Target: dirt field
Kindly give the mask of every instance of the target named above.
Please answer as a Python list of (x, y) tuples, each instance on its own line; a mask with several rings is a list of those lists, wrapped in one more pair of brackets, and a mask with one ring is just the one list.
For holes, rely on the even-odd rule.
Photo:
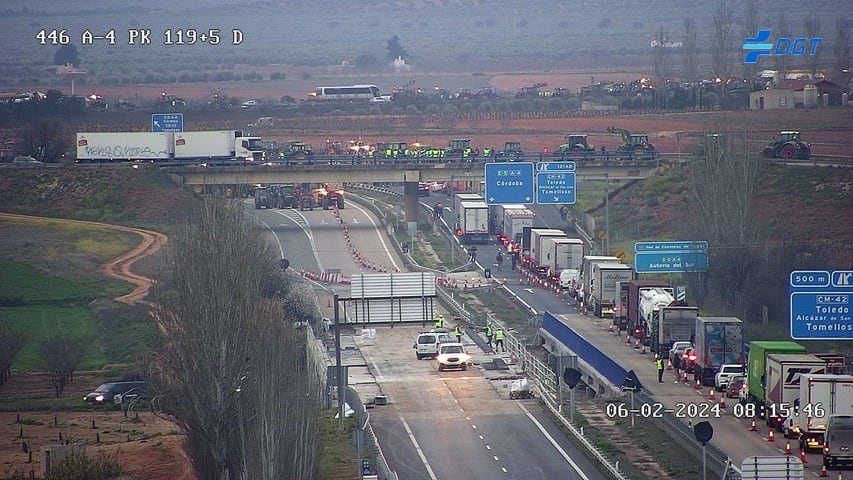
[[(41, 478), (42, 460), (40, 450), (42, 446), (66, 443), (85, 443), (87, 455), (102, 452), (118, 452), (119, 458), (129, 474), (137, 478), (155, 480), (196, 480), (190, 464), (182, 449), (183, 436), (179, 434), (174, 424), (147, 411), (131, 412), (126, 419), (121, 412), (100, 407), (85, 411), (37, 412), (0, 412), (0, 475), (5, 479), (17, 470), (28, 474), (32, 469)], [(47, 378), (42, 374), (15, 375), (0, 390), (4, 400), (53, 397)], [(66, 389), (62, 397), (68, 404), (82, 404), (81, 398), (99, 385), (102, 377), (99, 373), (80, 373)], [(32, 453), (32, 464), (23, 449), (25, 441)]]

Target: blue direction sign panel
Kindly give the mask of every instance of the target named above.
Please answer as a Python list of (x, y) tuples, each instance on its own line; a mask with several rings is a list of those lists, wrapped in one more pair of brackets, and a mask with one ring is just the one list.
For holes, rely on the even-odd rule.
[(635, 271), (638, 273), (667, 273), (690, 272), (707, 272), (708, 262), (707, 252), (639, 252), (635, 254)]
[(794, 271), (790, 274), (789, 289), (790, 300), (791, 338), (799, 340), (846, 340), (853, 339), (853, 270), (835, 271)]
[(574, 204), (576, 201), (576, 183), (575, 172), (567, 171), (540, 172), (537, 175), (536, 203), (543, 204)]
[(534, 204), (534, 164), (529, 162), (498, 162), (485, 164), (485, 189), (484, 196), (486, 203), (490, 205), (507, 204)]
[(183, 132), (183, 113), (168, 113), (166, 114), (152, 114), (152, 123), (151, 132)]
[(569, 171), (574, 172), (576, 169), (576, 163), (571, 161), (566, 162), (537, 162), (537, 172), (542, 172), (547, 171), (551, 172), (556, 171)]
[(635, 252), (708, 252), (708, 241), (665, 241), (663, 242), (635, 242)]

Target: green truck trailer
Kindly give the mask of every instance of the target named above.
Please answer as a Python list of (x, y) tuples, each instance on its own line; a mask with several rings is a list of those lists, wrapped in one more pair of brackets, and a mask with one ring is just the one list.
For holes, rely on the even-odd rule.
[(747, 401), (758, 406), (765, 404), (766, 396), (766, 374), (767, 356), (771, 354), (789, 354), (806, 353), (806, 348), (798, 343), (790, 341), (752, 341), (750, 343), (747, 366), (748, 397)]

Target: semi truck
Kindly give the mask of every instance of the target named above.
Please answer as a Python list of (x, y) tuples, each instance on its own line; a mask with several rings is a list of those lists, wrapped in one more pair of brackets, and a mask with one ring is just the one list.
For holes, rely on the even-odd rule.
[(463, 243), (468, 244), (485, 244), (489, 243), (489, 210), (488, 206), (485, 202), (477, 201), (462, 201), (460, 204), (460, 222), (457, 228), (457, 233)]
[(535, 213), (531, 210), (524, 207), (520, 209), (505, 209), (503, 213), (502, 226), (503, 231), (502, 236), (502, 241), (507, 248), (507, 252), (514, 251), (521, 242), (523, 229), (526, 227), (532, 228), (535, 216)]
[(583, 257), (584, 244), (583, 240), (575, 238), (545, 237), (544, 241), (544, 245), (542, 253), (543, 261), (548, 266), (548, 271), (549, 281), (556, 284), (560, 281), (561, 274), (565, 271), (569, 271), (568, 277), (578, 280)]
[(624, 325), (624, 329), (628, 331), (630, 335), (645, 342), (647, 339), (650, 328), (643, 319), (640, 314), (640, 302), (643, 297), (643, 292), (652, 289), (664, 290), (671, 294), (675, 293), (670, 284), (662, 280), (644, 279), (625, 281), (619, 283), (619, 304), (617, 309), (614, 309), (614, 317), (620, 318), (618, 325)]
[(743, 322), (737, 317), (696, 317), (695, 323), (694, 347), (696, 355), (696, 363), (693, 369), (694, 378), (706, 386), (714, 386), (715, 376), (722, 364), (738, 364), (743, 365)]
[(166, 163), (214, 163), (223, 164), (254, 162), (263, 163), (265, 159), (265, 145), (260, 137), (246, 136), (240, 131), (223, 131), (175, 132), (77, 132), (77, 163), (99, 163), (135, 161)]
[(453, 205), (452, 203), (453, 213), (457, 224), (461, 224), (461, 202), (485, 202), (484, 198), (480, 194), (476, 193), (458, 193), (453, 195)]
[(546, 249), (545, 238), (567, 238), (566, 232), (558, 229), (534, 228), (530, 232), (530, 252), (528, 268), (540, 278), (545, 280), (549, 275), (549, 268), (543, 254)]
[(751, 341), (749, 344), (749, 351), (746, 371), (747, 375), (747, 395), (746, 402), (755, 405), (760, 410), (765, 406), (765, 393), (767, 356), (776, 353), (806, 353), (806, 348), (798, 343), (791, 341)]
[(650, 327), (651, 350), (657, 352), (663, 357), (672, 347), (675, 342), (682, 341), (694, 342), (696, 321), (698, 314), (698, 308), (681, 305), (676, 302), (665, 305), (661, 305), (652, 309)]
[(780, 433), (784, 432), (785, 423), (789, 415), (789, 409), (792, 408), (800, 393), (800, 380), (808, 375), (819, 374), (825, 374), (826, 362), (818, 357), (804, 353), (771, 353), (766, 357), (764, 415), (768, 427), (775, 429)]
[(820, 449), (824, 443), (824, 435), (829, 415), (853, 415), (853, 376), (849, 375), (821, 374), (800, 374), (799, 389), (799, 394), (791, 408), (790, 414), (785, 425), (785, 435), (791, 438), (798, 438), (801, 450)]
[(617, 285), (633, 279), (633, 270), (629, 265), (613, 262), (593, 262), (591, 266), (591, 274), (586, 288), (587, 296), (586, 303), (589, 310), (599, 317), (612, 316), (614, 312), (618, 296)]

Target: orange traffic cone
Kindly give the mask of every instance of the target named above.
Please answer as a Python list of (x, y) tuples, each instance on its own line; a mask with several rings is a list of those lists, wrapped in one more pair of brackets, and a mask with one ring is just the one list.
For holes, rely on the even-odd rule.
[[(785, 452), (784, 450), (785, 455), (791, 455), (792, 453), (790, 442), (791, 441), (786, 441)], [(804, 456), (804, 451), (803, 454)]]
[(720, 407), (721, 409), (725, 409), (727, 408), (725, 400), (726, 399), (726, 395), (725, 393), (720, 396), (719, 408)]
[(686, 371), (684, 371), (682, 375), (682, 380), (684, 383), (688, 383), (688, 376)]
[(709, 393), (708, 400), (713, 402), (714, 400), (715, 402), (715, 388), (711, 387), (713, 388), (709, 389)]
[(822, 465), (821, 471), (819, 475), (819, 477), (823, 478), (827, 478), (828, 477), (828, 473), (825, 465)]
[(769, 429), (768, 436), (766, 440), (768, 442), (775, 442), (775, 438), (774, 431), (771, 427), (771, 429)]
[(701, 383), (699, 379), (696, 379), (695, 384), (695, 389), (697, 390), (701, 390)]
[(667, 360), (667, 364), (666, 369), (668, 370), (672, 370), (673, 368), (672, 362), (671, 360)]
[(331, 299), (327, 299), (327, 308), (331, 308), (332, 304), (331, 306)]
[(808, 463), (807, 462), (806, 456), (806, 452), (804, 448), (802, 448), (800, 454), (800, 461), (804, 464)]
[(754, 419), (752, 419), (750, 427), (750, 431), (757, 431), (756, 424)]

